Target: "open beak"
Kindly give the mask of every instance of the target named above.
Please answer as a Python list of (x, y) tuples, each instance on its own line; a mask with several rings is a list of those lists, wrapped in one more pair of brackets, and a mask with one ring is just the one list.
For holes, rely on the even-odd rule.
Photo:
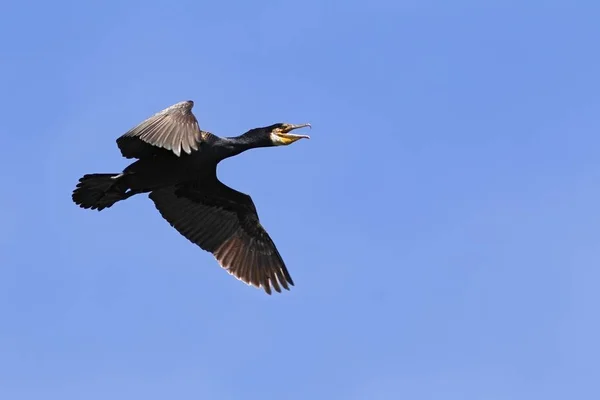
[(304, 124), (288, 124), (283, 127), (280, 131), (276, 133), (282, 142), (287, 145), (292, 143), (298, 140), (303, 138), (310, 139), (310, 136), (306, 135), (292, 134), (290, 133), (291, 131), (305, 127), (311, 128), (311, 126), (308, 122)]

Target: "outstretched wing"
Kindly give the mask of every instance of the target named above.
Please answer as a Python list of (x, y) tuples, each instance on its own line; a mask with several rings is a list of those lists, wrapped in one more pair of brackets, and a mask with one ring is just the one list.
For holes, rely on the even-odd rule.
[(180, 156), (182, 151), (188, 154), (198, 149), (200, 144), (208, 133), (200, 130), (198, 122), (192, 111), (194, 101), (184, 101), (173, 105), (155, 114), (130, 130), (117, 139), (117, 144), (125, 158), (144, 158), (154, 155), (160, 148), (172, 151), (175, 155)]
[(211, 185), (201, 187), (190, 185), (164, 188), (151, 192), (149, 196), (164, 219), (181, 234), (193, 243), (213, 254), (221, 266), (237, 278), (250, 285), (263, 289), (266, 293), (271, 294), (271, 286), (279, 293), (282, 287), (289, 291), (289, 285), (294, 285), (283, 260), (271, 238), (261, 225), (251, 197), (228, 187), (216, 179)]

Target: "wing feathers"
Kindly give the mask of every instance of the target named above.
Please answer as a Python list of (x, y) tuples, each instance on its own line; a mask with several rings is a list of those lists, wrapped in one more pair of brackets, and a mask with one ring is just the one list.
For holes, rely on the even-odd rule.
[[(253, 204), (243, 203), (252, 201), (249, 196), (233, 196), (227, 199), (217, 196), (210, 197), (212, 193), (208, 191), (200, 195), (187, 188), (183, 191), (170, 187), (154, 191), (149, 196), (165, 220), (186, 238), (203, 249), (212, 253), (222, 267), (235, 277), (250, 285), (263, 288), (266, 293), (271, 294), (273, 288), (277, 292), (281, 292), (283, 288), (287, 290), (293, 283), (284, 262), (268, 234), (260, 224)], [(228, 193), (225, 189), (221, 188), (221, 196)]]
[(172, 152), (179, 157), (182, 152), (189, 154), (199, 149), (199, 144), (202, 140), (203, 134), (200, 129), (196, 118), (192, 111), (194, 101), (185, 101), (175, 104), (155, 114), (128, 131), (116, 140), (123, 156), (127, 158), (141, 158), (148, 157), (156, 153), (161, 148)]

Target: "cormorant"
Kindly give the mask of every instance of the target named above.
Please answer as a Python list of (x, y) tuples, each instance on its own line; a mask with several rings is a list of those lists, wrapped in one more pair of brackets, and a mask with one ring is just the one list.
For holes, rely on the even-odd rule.
[(136, 194), (147, 193), (164, 219), (182, 235), (204, 250), (212, 253), (221, 266), (238, 279), (271, 294), (271, 287), (278, 292), (294, 284), (283, 260), (271, 238), (261, 224), (254, 204), (250, 196), (228, 187), (217, 179), (216, 169), (219, 162), (253, 148), (287, 145), (310, 136), (291, 134), (292, 130), (311, 126), (306, 124), (277, 123), (269, 126), (252, 129), (237, 137), (219, 137), (201, 129), (195, 116), (192, 112), (194, 101), (182, 101), (153, 115), (118, 138), (116, 142), (123, 156), (129, 159), (138, 159), (119, 173), (103, 173), (87, 174), (80, 178), (71, 198), (80, 207), (100, 211)]

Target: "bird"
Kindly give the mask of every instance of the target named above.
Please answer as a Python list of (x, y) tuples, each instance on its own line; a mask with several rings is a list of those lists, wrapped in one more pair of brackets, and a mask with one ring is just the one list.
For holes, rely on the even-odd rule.
[(180, 234), (203, 250), (212, 254), (222, 268), (239, 280), (272, 295), (272, 289), (279, 293), (284, 289), (289, 291), (294, 284), (284, 261), (272, 239), (260, 222), (256, 207), (251, 197), (224, 184), (217, 178), (217, 165), (222, 161), (251, 149), (265, 147), (286, 146), (310, 136), (292, 133), (298, 129), (312, 126), (308, 123), (298, 124), (282, 123), (251, 129), (237, 137), (222, 137), (201, 129), (197, 119), (192, 110), (194, 105), (192, 99), (176, 103), (156, 113), (117, 138), (116, 142), (122, 156), (133, 161), (119, 173), (92, 173), (81, 176), (72, 193), (72, 201), (81, 208), (101, 211), (138, 194), (147, 194), (162, 217)]

